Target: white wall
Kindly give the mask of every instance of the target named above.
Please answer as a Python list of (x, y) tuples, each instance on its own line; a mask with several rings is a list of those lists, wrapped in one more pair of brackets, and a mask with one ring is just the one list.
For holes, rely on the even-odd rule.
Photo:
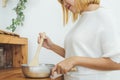
[[(28, 0), (27, 7), (27, 9), (25, 11), (26, 19), (25, 17), (25, 22), (23, 27), (19, 27), (16, 31), (16, 33), (20, 34), (21, 36), (26, 37), (29, 39), (29, 55), (28, 62), (32, 59), (36, 50), (37, 46), (37, 41), (38, 33), (41, 32), (46, 32), (47, 35), (55, 42), (62, 46), (63, 45), (64, 35), (64, 28), (62, 26), (62, 17), (61, 12), (62, 14), (60, 7), (61, 9), (60, 5), (57, 5), (57, 1), (55, 0)], [(12, 8), (14, 8), (18, 0), (15, 0), (15, 2), (12, 0), (10, 0), (8, 3), (7, 7), (5, 8), (0, 7), (0, 13), (3, 13), (0, 16), (0, 22), (3, 24), (0, 24), (1, 27), (0, 28), (4, 30), (7, 30), (4, 28), (10, 24), (10, 20), (14, 17), (15, 14), (13, 10), (12, 12)], [(41, 51), (40, 56), (40, 62), (45, 63), (55, 63), (62, 59), (59, 57), (55, 54), (51, 54), (54, 53), (50, 51), (43, 48)], [(11, 16), (12, 14), (12, 18)], [(56, 58), (53, 58), (54, 57)]]
[[(27, 7), (25, 11), (24, 11), (26, 16), (24, 24), (24, 26), (22, 27), (17, 28), (16, 33), (20, 34), (20, 36), (25, 37), (27, 37), (29, 40), (29, 49), (28, 54), (29, 52), (28, 59), (28, 63), (33, 57), (35, 52), (38, 45), (37, 46), (37, 41), (38, 33), (41, 32), (46, 32), (46, 33), (52, 40), (53, 41), (61, 46), (63, 46), (64, 37), (66, 33), (70, 28), (72, 24), (68, 24), (68, 27), (66, 28), (65, 29), (62, 25), (62, 13), (60, 5), (58, 5), (57, 0), (28, 0)], [(10, 25), (10, 19), (11, 21), (12, 17), (15, 17), (15, 13), (12, 10), (13, 7), (15, 7), (16, 3), (19, 0), (9, 0), (8, 4), (6, 8), (2, 8), (1, 5), (0, 5), (0, 29), (6, 30), (5, 27), (9, 25)], [(40, 54), (40, 58), (39, 62), (42, 63), (56, 63), (62, 60), (62, 58), (50, 51), (43, 48), (42, 49)], [(117, 25), (120, 25), (120, 12), (119, 7), (120, 0), (102, 0), (102, 5), (109, 8), (113, 11), (113, 14), (115, 14), (115, 18), (116, 18), (119, 24)], [(111, 79), (112, 80), (119, 80), (120, 78), (119, 76), (120, 72), (118, 71), (117, 71), (110, 73), (109, 76)], [(0, 3), (1, 4), (1, 0), (0, 1)]]

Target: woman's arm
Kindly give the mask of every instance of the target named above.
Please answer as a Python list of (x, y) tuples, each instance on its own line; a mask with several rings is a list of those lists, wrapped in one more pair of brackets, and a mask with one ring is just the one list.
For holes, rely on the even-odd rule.
[(120, 64), (117, 63), (112, 61), (110, 58), (92, 58), (86, 57), (74, 56), (69, 58), (68, 58), (62, 61), (55, 66), (52, 70), (52, 74), (54, 74), (55, 70), (58, 74), (62, 73), (60, 74), (65, 74), (69, 71), (74, 67), (77, 66), (81, 66), (93, 69), (100, 70), (120, 70)]
[(86, 67), (99, 70), (120, 70), (120, 64), (117, 63), (112, 61), (110, 58), (95, 58), (81, 57), (77, 57), (79, 56), (75, 57), (75, 65)]
[[(65, 52), (64, 48), (61, 47), (53, 43), (49, 37), (44, 34), (46, 33), (39, 33), (38, 42), (39, 43), (40, 42), (42, 37), (44, 37), (44, 41), (42, 46), (47, 49), (51, 50), (55, 52), (59, 55), (63, 57), (65, 56)], [(43, 36), (44, 35), (46, 36)]]
[(54, 51), (54, 52), (63, 57), (65, 57), (65, 49), (55, 44), (52, 44), (52, 47), (51, 45), (50, 50)]

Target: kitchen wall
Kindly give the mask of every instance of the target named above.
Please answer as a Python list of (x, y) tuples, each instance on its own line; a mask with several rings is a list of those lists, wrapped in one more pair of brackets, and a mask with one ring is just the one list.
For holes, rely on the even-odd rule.
[[(37, 39), (39, 32), (46, 32), (46, 33), (52, 40), (54, 42), (60, 45), (61, 46), (63, 46), (64, 43), (63, 43), (65, 35), (68, 32), (72, 25), (75, 25), (71, 23), (70, 23), (65, 27), (63, 27), (62, 22), (62, 13), (61, 6), (58, 4), (57, 0), (28, 0), (27, 7), (25, 11), (24, 11), (26, 16), (25, 20), (24, 25), (23, 27), (18, 27), (16, 31), (14, 32), (19, 34), (21, 35), (19, 36), (26, 37), (30, 40), (29, 41), (28, 62), (28, 64), (33, 57), (35, 52), (38, 45), (37, 43)], [(16, 17), (14, 11), (11, 9), (15, 7), (18, 0), (9, 0), (6, 8), (2, 8), (1, 4), (1, 0), (0, 1), (0, 29), (5, 30), (6, 30), (5, 27), (9, 25), (10, 25), (10, 20), (14, 17)], [(63, 58), (57, 55), (53, 52), (49, 50), (42, 48), (41, 51), (39, 61), (41, 63), (51, 63), (55, 64), (60, 61), (64, 59)], [(116, 18), (118, 24), (120, 27), (120, 13), (119, 6), (120, 8), (119, 2), (120, 4), (120, 0), (102, 0), (101, 5), (102, 5), (110, 9), (111, 9), (112, 13), (115, 14), (113, 17)], [(120, 76), (119, 78), (120, 71), (116, 71), (112, 72), (107, 76), (111, 78), (111, 80), (120, 80)]]

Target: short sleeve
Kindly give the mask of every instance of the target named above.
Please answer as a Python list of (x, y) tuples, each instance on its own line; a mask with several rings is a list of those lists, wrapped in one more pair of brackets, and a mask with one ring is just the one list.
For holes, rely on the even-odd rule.
[(120, 35), (117, 27), (110, 23), (104, 27), (101, 37), (101, 44), (103, 53), (102, 57), (108, 57), (113, 61), (117, 63), (120, 63)]

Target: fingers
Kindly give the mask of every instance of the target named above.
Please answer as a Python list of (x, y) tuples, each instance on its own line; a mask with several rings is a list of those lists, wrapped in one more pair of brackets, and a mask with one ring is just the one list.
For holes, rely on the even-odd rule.
[(57, 64), (52, 70), (52, 74), (53, 76), (56, 71), (57, 73), (58, 74), (65, 74), (70, 70), (68, 68), (60, 64)]
[(56, 70), (58, 74), (66, 74), (67, 71), (64, 65), (60, 64), (59, 65), (58, 63), (57, 68)]
[(46, 33), (44, 31), (43, 33), (39, 33), (39, 37), (42, 38), (44, 38), (45, 40), (46, 36)]
[(52, 69), (51, 80), (57, 80), (55, 79), (59, 77), (63, 75), (59, 72), (59, 69), (56, 69), (59, 67), (57, 65)]
[(47, 37), (46, 38), (46, 33), (44, 31), (43, 33), (39, 33), (39, 35), (37, 41), (39, 43), (41, 39), (41, 38), (46, 39)]
[(52, 77), (55, 73), (59, 74), (63, 74), (61, 69), (57, 64), (52, 70)]
[(51, 73), (53, 73), (50, 75), (54, 76), (55, 71), (56, 72), (57, 67), (56, 64), (54, 68), (53, 68)]
[(42, 34), (42, 38), (45, 39), (46, 35), (46, 33), (44, 31)]

